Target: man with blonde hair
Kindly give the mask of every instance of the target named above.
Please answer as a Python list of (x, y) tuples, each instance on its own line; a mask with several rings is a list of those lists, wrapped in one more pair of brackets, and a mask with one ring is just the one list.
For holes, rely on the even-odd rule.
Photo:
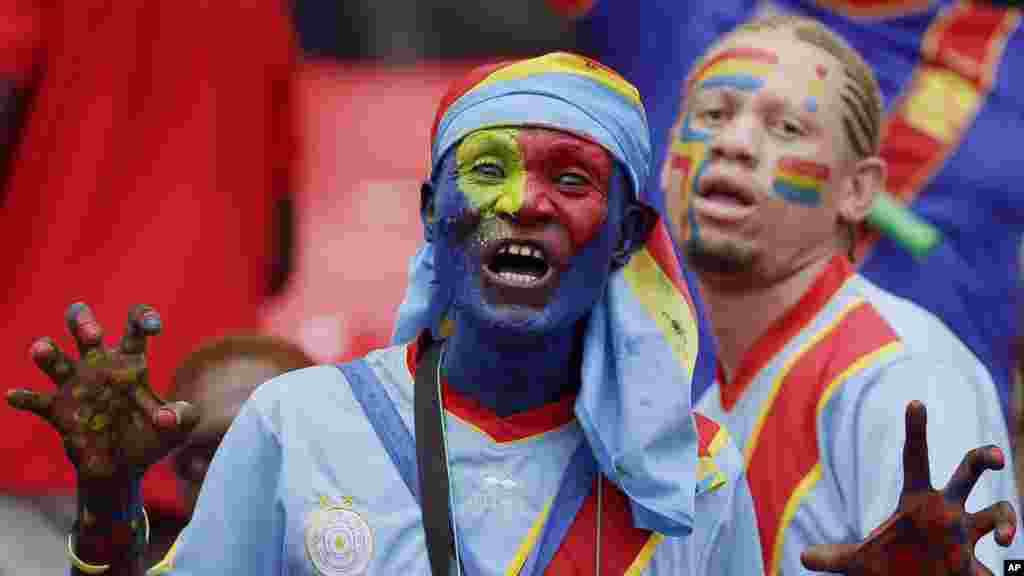
[[(906, 513), (921, 506), (941, 508), (940, 501), (964, 503), (983, 469), (1000, 469), (1010, 460), (1008, 438), (994, 384), (983, 366), (934, 316), (913, 304), (881, 290), (854, 272), (848, 259), (857, 225), (864, 220), (885, 180), (886, 165), (879, 157), (881, 98), (872, 72), (843, 40), (816, 21), (786, 14), (757, 18), (722, 38), (695, 65), (685, 86), (683, 104), (663, 174), (668, 211), (691, 268), (697, 272), (719, 350), (717, 382), (702, 396), (697, 408), (726, 425), (742, 449), (757, 513), (766, 574), (801, 573), (801, 555), (807, 547), (836, 542), (803, 555), (804, 565), (815, 569), (852, 570), (856, 545), (895, 509)], [(1011, 473), (984, 476), (967, 503), (969, 510), (997, 500), (1004, 501), (954, 522), (950, 538), (971, 548), (994, 518), (1012, 518), (1008, 503), (1018, 501)], [(927, 462), (900, 459), (893, 449), (904, 441), (929, 454), (933, 470), (950, 475), (961, 453), (973, 449), (936, 501), (926, 502), (932, 491)], [(907, 438), (899, 421), (906, 405), (923, 400), (931, 414), (928, 448), (908, 435), (912, 424), (923, 426), (924, 408), (916, 403), (907, 411)], [(977, 545), (978, 560), (997, 569), (1004, 556), (987, 537)], [(932, 541), (921, 554), (963, 558)], [(1004, 547), (1014, 538), (1014, 528), (1007, 523), (994, 537)], [(986, 573), (976, 560), (969, 560), (970, 574)]]

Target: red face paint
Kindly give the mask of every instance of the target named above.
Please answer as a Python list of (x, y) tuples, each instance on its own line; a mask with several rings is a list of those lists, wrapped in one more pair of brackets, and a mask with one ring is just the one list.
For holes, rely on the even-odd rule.
[(601, 146), (574, 136), (549, 130), (523, 129), (517, 134), (526, 172), (526, 178), (523, 203), (517, 216), (524, 221), (546, 218), (555, 219), (568, 230), (574, 255), (600, 231), (607, 218), (609, 181), (613, 170), (613, 162), (609, 153)]

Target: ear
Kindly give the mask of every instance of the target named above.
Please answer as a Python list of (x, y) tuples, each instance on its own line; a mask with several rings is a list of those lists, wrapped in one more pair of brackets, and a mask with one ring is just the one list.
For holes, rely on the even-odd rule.
[(870, 157), (855, 162), (851, 173), (841, 185), (841, 194), (839, 198), (837, 207), (840, 216), (844, 222), (854, 224), (864, 221), (873, 208), (876, 195), (884, 190), (887, 172), (887, 167), (885, 161), (878, 157)]
[(423, 181), (420, 192), (421, 196), (420, 200), (421, 204), (421, 218), (424, 228), (425, 240), (429, 243), (433, 241), (435, 230), (435, 206), (434, 204), (435, 196), (433, 187), (430, 181)]
[(656, 210), (643, 202), (634, 201), (628, 203), (623, 214), (619, 246), (613, 254), (613, 268), (620, 268), (628, 262), (633, 253), (642, 248), (646, 243), (648, 237), (658, 221), (658, 214)]

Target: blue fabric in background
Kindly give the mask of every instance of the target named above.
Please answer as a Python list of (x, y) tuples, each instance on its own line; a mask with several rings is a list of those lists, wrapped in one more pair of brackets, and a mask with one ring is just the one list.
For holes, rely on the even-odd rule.
[[(1010, 391), (1013, 380), (1013, 345), (1019, 322), (1018, 248), (1024, 228), (1024, 194), (1014, 188), (1024, 175), (1024, 148), (1016, 131), (1024, 120), (1024, 75), (1010, 70), (1024, 71), (1024, 39), (1018, 26), (1008, 40), (993, 90), (961, 143), (911, 204), (911, 210), (941, 231), (945, 240), (921, 262), (886, 237), (878, 242), (862, 264), (860, 272), (886, 290), (912, 300), (940, 317), (987, 366), (997, 386), (1004, 413), (1009, 414)], [(647, 107), (656, 164), (647, 187), (647, 198), (660, 209), (665, 206), (657, 180), (667, 149), (669, 132), (678, 111), (680, 91), (687, 70), (714, 39), (754, 14), (761, 3), (751, 0), (621, 2), (599, 0), (589, 15), (578, 23), (579, 49), (618, 70), (639, 89)], [(888, 108), (901, 93), (919, 61), (922, 39), (932, 20), (954, 1), (935, 2), (929, 10), (906, 16), (872, 20), (850, 19), (807, 0), (773, 0), (777, 8), (818, 18), (859, 49), (876, 73)], [(704, 391), (695, 387), (696, 398)]]

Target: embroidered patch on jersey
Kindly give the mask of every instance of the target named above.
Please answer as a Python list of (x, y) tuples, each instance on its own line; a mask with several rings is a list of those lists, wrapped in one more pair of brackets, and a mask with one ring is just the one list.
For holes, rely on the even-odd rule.
[[(362, 516), (345, 505), (336, 505), (321, 497), (321, 507), (310, 514), (307, 520), (305, 540), (307, 554), (319, 576), (359, 576), (365, 574), (373, 556), (374, 546), (372, 530)], [(346, 498), (344, 504), (351, 504), (351, 498)]]
[(531, 507), (524, 487), (521, 482), (509, 477), (502, 477), (492, 474), (486, 474), (480, 477), (480, 482), (473, 487), (477, 490), (466, 499), (464, 512), (467, 517), (476, 520), (490, 514), (496, 514), (506, 517), (514, 517), (526, 514), (531, 514)]

